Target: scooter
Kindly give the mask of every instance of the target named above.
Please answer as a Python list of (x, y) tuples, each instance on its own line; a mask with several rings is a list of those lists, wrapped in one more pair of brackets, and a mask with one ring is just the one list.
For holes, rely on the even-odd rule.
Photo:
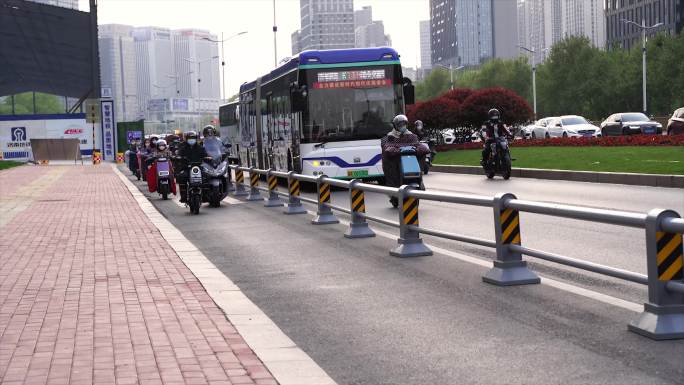
[(170, 193), (176, 194), (175, 180), (173, 174), (172, 168), (169, 159), (166, 157), (156, 157), (153, 162), (152, 165), (148, 171), (147, 182), (148, 180), (148, 188), (150, 192), (156, 191), (161, 195), (163, 200), (167, 200)]
[(490, 146), (489, 158), (484, 160), (482, 164), (485, 173), (488, 179), (493, 179), (495, 175), (499, 174), (506, 180), (510, 179), (512, 163), (508, 142), (505, 137), (497, 137), (492, 143), (486, 144)]
[[(423, 175), (419, 161), (418, 162), (417, 149), (413, 146), (405, 146), (400, 148), (400, 171), (399, 175), (400, 179), (400, 185), (407, 185), (421, 190), (425, 190), (425, 187), (423, 183)], [(391, 204), (396, 208), (398, 207), (398, 198), (392, 196), (390, 199)]]

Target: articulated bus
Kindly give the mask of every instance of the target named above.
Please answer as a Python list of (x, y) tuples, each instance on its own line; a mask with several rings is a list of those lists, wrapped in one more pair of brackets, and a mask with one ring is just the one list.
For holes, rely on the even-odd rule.
[(243, 166), (296, 172), (314, 176), (321, 175), (344, 179), (379, 179), (383, 176), (381, 160), (380, 139), (390, 131), (393, 117), (404, 112), (405, 105), (413, 103), (414, 88), (409, 79), (403, 77), (398, 53), (390, 48), (368, 48), (303, 52), (268, 74), (240, 87), (239, 103), (221, 106), (221, 125), (231, 138), (233, 155), (238, 157)]

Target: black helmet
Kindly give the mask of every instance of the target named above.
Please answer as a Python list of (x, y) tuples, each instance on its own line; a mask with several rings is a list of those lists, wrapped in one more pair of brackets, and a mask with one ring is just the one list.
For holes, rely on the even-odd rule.
[[(198, 136), (196, 132), (194, 131), (189, 131), (185, 133), (185, 142), (187, 143), (190, 139), (194, 139), (196, 144), (196, 142), (198, 138)], [(188, 144), (190, 144), (189, 142)]]
[(216, 135), (216, 131), (214, 126), (212, 125), (208, 125), (203, 128), (203, 133), (202, 131), (203, 137), (214, 136)]
[(162, 139), (161, 139), (156, 142), (156, 146), (157, 150), (162, 151), (166, 150), (167, 146), (167, 144), (166, 140)]
[(491, 121), (498, 121), (500, 118), (500, 113), (498, 109), (494, 108), (493, 108), (488, 111), (488, 119)]

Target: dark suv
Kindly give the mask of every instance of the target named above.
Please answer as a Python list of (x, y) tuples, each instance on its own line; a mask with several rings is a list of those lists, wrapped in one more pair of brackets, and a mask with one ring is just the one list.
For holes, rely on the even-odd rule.
[(662, 126), (660, 123), (650, 120), (645, 114), (632, 112), (630, 113), (618, 113), (612, 115), (600, 124), (602, 136), (639, 134), (662, 134)]
[(667, 135), (679, 135), (684, 134), (684, 106), (674, 111), (672, 117), (668, 120), (667, 129)]

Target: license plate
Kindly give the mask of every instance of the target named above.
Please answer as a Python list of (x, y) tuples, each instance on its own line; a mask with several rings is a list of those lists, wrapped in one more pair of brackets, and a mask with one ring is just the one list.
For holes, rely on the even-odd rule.
[(347, 176), (350, 177), (356, 178), (361, 177), (367, 177), (368, 175), (368, 170), (351, 170), (347, 172)]
[(644, 129), (644, 133), (649, 134), (654, 133), (655, 131), (654, 129), (650, 128), (648, 129)]

